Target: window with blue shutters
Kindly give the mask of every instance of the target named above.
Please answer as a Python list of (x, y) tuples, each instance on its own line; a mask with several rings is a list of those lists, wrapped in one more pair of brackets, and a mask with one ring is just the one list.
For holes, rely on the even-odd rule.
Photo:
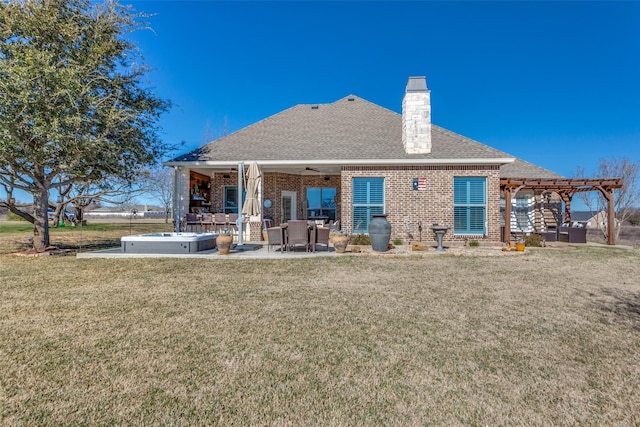
[(373, 214), (384, 214), (384, 178), (380, 177), (368, 177), (366, 178), (353, 178), (352, 185), (352, 196), (353, 220), (352, 227), (353, 233), (368, 233), (368, 226)]
[(454, 234), (465, 234), (482, 235), (486, 234), (486, 177), (454, 177)]

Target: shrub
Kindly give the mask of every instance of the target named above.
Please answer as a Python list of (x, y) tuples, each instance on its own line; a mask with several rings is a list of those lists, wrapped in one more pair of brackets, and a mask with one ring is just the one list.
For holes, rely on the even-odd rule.
[(635, 214), (631, 216), (628, 219), (629, 224), (633, 225), (634, 226), (640, 225), (640, 214)]
[(398, 246), (403, 244), (403, 240), (398, 238), (392, 240), (393, 244), (393, 245)]
[(370, 239), (369, 235), (368, 235), (361, 233), (359, 234), (353, 235), (351, 238), (351, 244), (358, 245), (370, 245)]
[(524, 238), (525, 246), (532, 247), (542, 247), (542, 237), (539, 235), (529, 235)]
[(480, 242), (477, 240), (470, 240), (468, 244), (469, 244), (470, 247), (478, 247), (480, 246)]

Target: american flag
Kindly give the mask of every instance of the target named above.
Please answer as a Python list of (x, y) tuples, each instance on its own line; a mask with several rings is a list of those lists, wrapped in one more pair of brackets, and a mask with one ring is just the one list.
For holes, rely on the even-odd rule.
[(418, 190), (426, 190), (426, 178), (418, 178)]

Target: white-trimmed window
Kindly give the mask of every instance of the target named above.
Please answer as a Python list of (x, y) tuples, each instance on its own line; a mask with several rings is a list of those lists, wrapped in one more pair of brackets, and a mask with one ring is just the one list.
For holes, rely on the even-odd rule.
[(309, 187), (306, 192), (307, 208), (307, 219), (327, 217), (326, 218), (333, 222), (336, 220), (336, 205), (335, 201), (336, 193), (336, 188), (331, 188), (327, 187), (323, 188), (315, 188)]
[(454, 177), (454, 234), (482, 235), (486, 235), (486, 214), (487, 210), (486, 203), (486, 177)]
[[(224, 213), (240, 213), (237, 205), (238, 200), (237, 200), (238, 186), (224, 186), (224, 205), (223, 209)], [(243, 192), (243, 203), (245, 198), (246, 194), (247, 193)]]
[(352, 179), (352, 204), (353, 218), (352, 227), (353, 233), (368, 233), (368, 226), (371, 220), (373, 214), (384, 214), (384, 178), (380, 177), (360, 177)]

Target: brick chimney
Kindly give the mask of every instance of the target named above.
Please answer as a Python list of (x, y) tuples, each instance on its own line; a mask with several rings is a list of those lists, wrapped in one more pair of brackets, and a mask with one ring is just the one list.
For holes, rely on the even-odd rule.
[(419, 77), (409, 77), (407, 82), (405, 94), (402, 103), (402, 140), (405, 151), (409, 154), (425, 154), (431, 152), (431, 121), (430, 92), (427, 88), (426, 79), (423, 75)]

